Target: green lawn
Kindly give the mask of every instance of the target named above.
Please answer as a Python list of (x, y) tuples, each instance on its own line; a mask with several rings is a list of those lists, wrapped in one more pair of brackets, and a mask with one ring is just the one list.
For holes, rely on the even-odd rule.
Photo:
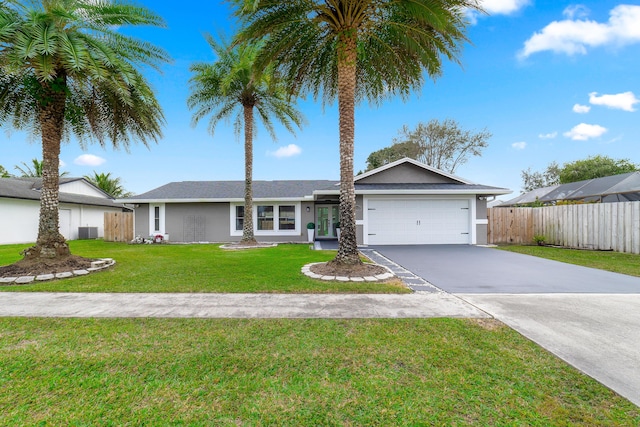
[(514, 245), (512, 246), (500, 246), (499, 249), (530, 255), (578, 265), (610, 271), (640, 277), (640, 255), (615, 252), (611, 251), (597, 251), (581, 250), (557, 248), (545, 246), (524, 246)]
[(259, 426), (263, 425), (294, 426), (336, 425), (387, 426), (447, 425), (560, 426), (635, 426), (640, 424), (640, 409), (498, 322), (451, 319), (321, 320), (155, 319), (30, 319), (0, 318), (0, 425), (102, 425)]
[[(191, 245), (133, 245), (104, 242), (100, 240), (70, 241), (72, 253), (90, 258), (105, 257), (115, 258), (117, 264), (113, 268), (83, 277), (24, 285), (2, 286), (0, 291), (112, 292), (219, 292), (248, 293), (267, 292), (292, 293), (407, 293), (411, 291), (397, 281), (389, 284), (381, 283), (329, 282), (313, 280), (301, 274), (300, 270), (306, 263), (327, 261), (336, 256), (334, 251), (311, 251), (308, 245), (280, 245), (276, 247), (236, 251), (222, 250), (216, 245), (195, 244)], [(0, 245), (0, 265), (6, 265), (21, 259), (19, 252), (29, 245)]]

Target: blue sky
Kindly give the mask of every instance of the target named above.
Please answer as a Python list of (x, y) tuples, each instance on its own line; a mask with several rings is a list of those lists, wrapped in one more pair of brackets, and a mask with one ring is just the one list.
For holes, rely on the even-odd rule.
[[(467, 130), (489, 129), (493, 136), (482, 156), (473, 158), (456, 170), (457, 175), (478, 183), (510, 188), (518, 195), (521, 185), (520, 171), (529, 168), (542, 171), (551, 161), (563, 163), (598, 154), (640, 162), (640, 5), (610, 1), (587, 1), (579, 3), (551, 0), (484, 0), (489, 16), (472, 16), (468, 34), (472, 44), (465, 46), (461, 58), (463, 66), (447, 62), (438, 81), (427, 80), (423, 88), (406, 102), (396, 99), (385, 102), (378, 108), (362, 103), (356, 111), (355, 171), (364, 169), (368, 154), (390, 144), (403, 125), (413, 126), (433, 119), (455, 119)], [(173, 0), (139, 0), (166, 19), (168, 28), (135, 30), (135, 35), (165, 48), (174, 59), (173, 64), (165, 66), (162, 74), (150, 71), (148, 76), (164, 109), (167, 120), (163, 140), (148, 149), (141, 145), (133, 145), (129, 152), (89, 145), (85, 152), (74, 142), (64, 145), (61, 152), (62, 168), (74, 177), (104, 171), (122, 178), (125, 188), (137, 194), (172, 181), (195, 180), (242, 180), (244, 175), (243, 144), (235, 137), (231, 124), (220, 123), (213, 137), (207, 133), (206, 121), (191, 127), (191, 113), (186, 106), (190, 64), (196, 61), (214, 61), (214, 57), (202, 36), (203, 32), (231, 32), (235, 25), (229, 7), (225, 2), (182, 0), (178, 8)], [(337, 105), (323, 106), (311, 98), (298, 101), (309, 123), (294, 136), (277, 127), (278, 140), (274, 143), (264, 129), (259, 129), (254, 145), (254, 180), (294, 179), (339, 179)], [(14, 132), (9, 136), (3, 127), (3, 148), (0, 163), (12, 173), (14, 165), (41, 157), (39, 141), (29, 142), (23, 134)]]

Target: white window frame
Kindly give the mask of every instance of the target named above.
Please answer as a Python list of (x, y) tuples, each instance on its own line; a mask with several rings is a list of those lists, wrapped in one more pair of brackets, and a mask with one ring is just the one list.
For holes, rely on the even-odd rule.
[[(158, 234), (164, 235), (166, 231), (165, 224), (165, 203), (159, 204), (149, 204), (149, 236), (154, 236)], [(159, 209), (159, 230), (155, 230), (155, 209), (157, 206)]]
[[(301, 202), (297, 201), (253, 201), (253, 213), (252, 211), (254, 234), (256, 236), (301, 236)], [(257, 212), (258, 206), (273, 206), (274, 210), (274, 230), (257, 230)], [(279, 230), (280, 206), (294, 206), (295, 212), (295, 228), (291, 230)], [(237, 202), (235, 203), (230, 203), (230, 236), (242, 236), (242, 230), (236, 230), (236, 206), (244, 206), (244, 203)], [(246, 211), (245, 216), (246, 219)]]

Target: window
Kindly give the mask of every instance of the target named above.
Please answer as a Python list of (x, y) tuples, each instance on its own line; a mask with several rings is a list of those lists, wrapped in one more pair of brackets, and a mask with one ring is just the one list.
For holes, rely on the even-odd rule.
[(154, 230), (156, 231), (160, 231), (160, 208), (159, 206), (155, 206), (154, 209)]
[(295, 206), (291, 205), (286, 206), (279, 206), (279, 230), (295, 230)]
[(235, 221), (235, 228), (238, 232), (243, 230), (244, 222), (244, 206), (236, 206), (235, 213), (236, 220)]
[(274, 206), (257, 206), (257, 230), (261, 231), (266, 230), (274, 230)]

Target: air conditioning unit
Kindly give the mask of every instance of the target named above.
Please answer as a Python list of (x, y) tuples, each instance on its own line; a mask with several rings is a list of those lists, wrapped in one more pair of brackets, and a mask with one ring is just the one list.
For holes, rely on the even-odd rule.
[(96, 227), (79, 227), (78, 230), (78, 240), (97, 239), (98, 237), (98, 228)]

